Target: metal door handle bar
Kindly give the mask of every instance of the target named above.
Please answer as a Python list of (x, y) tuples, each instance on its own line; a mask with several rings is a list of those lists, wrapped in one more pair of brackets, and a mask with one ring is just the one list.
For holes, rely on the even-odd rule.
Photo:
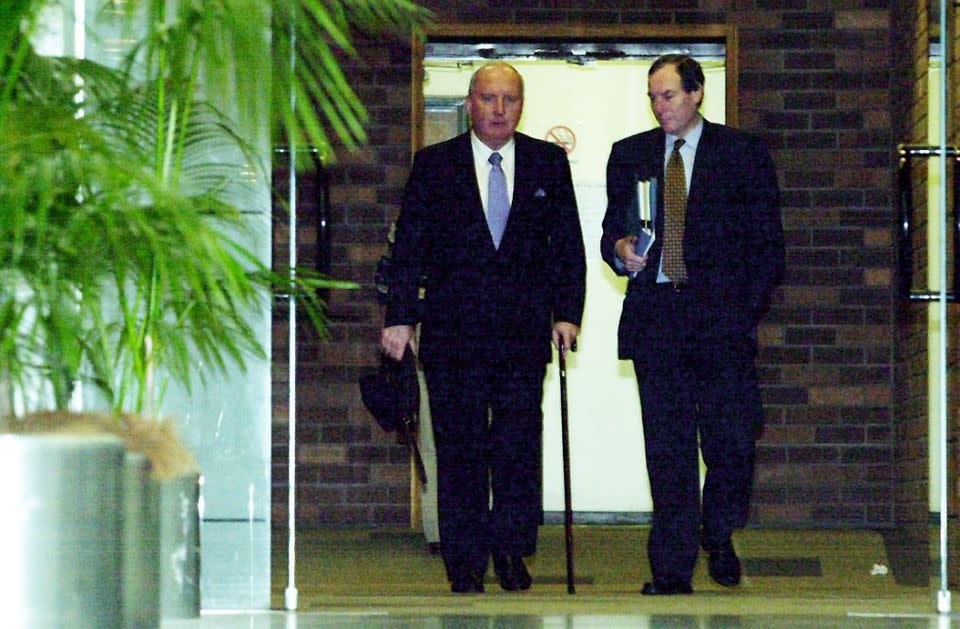
[[(913, 290), (913, 245), (911, 235), (913, 215), (913, 185), (911, 164), (913, 159), (920, 158), (927, 159), (940, 156), (940, 146), (900, 144), (898, 148), (898, 201), (899, 223), (899, 275), (898, 292), (900, 297), (905, 300), (931, 302), (940, 300), (940, 292), (923, 291)], [(946, 152), (947, 157), (953, 158), (953, 275), (952, 290), (947, 291), (945, 299), (949, 302), (955, 302), (960, 294), (960, 216), (958, 216), (957, 205), (960, 194), (960, 151), (955, 147), (947, 147)]]

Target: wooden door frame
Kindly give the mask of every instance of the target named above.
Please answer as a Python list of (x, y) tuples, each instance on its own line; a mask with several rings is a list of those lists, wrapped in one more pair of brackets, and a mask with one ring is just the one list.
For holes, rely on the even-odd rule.
[[(460, 41), (464, 43), (495, 42), (530, 42), (551, 41), (596, 43), (605, 41), (621, 43), (627, 42), (686, 43), (722, 43), (725, 47), (725, 123), (736, 127), (738, 118), (738, 34), (736, 26), (728, 25), (684, 26), (674, 25), (642, 25), (588, 26), (572, 24), (548, 24), (528, 25), (487, 23), (483, 24), (440, 24), (427, 28), (423, 40), (415, 38), (412, 43), (411, 84), (411, 156), (422, 147), (424, 134), (424, 98), (423, 94), (425, 43), (432, 40)], [(410, 520), (413, 530), (421, 527), (421, 501), (416, 468), (411, 459), (411, 499)]]
[(573, 24), (526, 25), (489, 23), (485, 24), (439, 24), (427, 29), (423, 40), (414, 39), (412, 43), (411, 84), (411, 150), (413, 154), (423, 145), (424, 105), (423, 95), (425, 42), (437, 39), (468, 42), (510, 41), (523, 42), (538, 41), (589, 42), (593, 43), (605, 41), (616, 42), (699, 43), (722, 43), (725, 47), (725, 124), (737, 127), (738, 115), (738, 34), (736, 26), (728, 25), (685, 26), (667, 25), (586, 26)]

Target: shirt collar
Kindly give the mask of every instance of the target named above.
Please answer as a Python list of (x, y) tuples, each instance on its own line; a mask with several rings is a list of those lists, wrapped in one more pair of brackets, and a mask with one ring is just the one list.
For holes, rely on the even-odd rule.
[[(704, 123), (704, 118), (700, 115), (697, 123), (684, 137), (684, 148), (688, 148), (695, 153), (702, 134)], [(671, 150), (675, 141), (680, 137), (670, 134), (666, 134), (666, 147)]]
[(515, 140), (512, 136), (506, 144), (496, 151), (493, 150), (481, 141), (475, 133), (471, 130), (471, 142), (474, 158), (477, 163), (487, 164), (491, 153), (499, 152), (504, 161), (512, 162), (515, 154)]

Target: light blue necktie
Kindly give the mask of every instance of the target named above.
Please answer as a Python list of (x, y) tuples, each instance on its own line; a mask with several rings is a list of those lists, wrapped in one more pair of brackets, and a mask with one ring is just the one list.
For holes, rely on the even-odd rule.
[(492, 166), (488, 182), (487, 215), (488, 226), (496, 248), (498, 249), (506, 226), (510, 208), (510, 203), (507, 191), (507, 184), (505, 175), (501, 166), (502, 156), (497, 152), (493, 152), (488, 159)]

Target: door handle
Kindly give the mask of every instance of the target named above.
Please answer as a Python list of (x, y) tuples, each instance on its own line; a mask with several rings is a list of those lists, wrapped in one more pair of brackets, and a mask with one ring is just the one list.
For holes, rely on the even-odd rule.
[[(899, 223), (898, 262), (898, 293), (901, 299), (912, 301), (940, 301), (940, 292), (913, 290), (914, 261), (913, 242), (913, 190), (912, 161), (918, 158), (927, 159), (940, 156), (940, 146), (900, 144), (898, 148), (897, 202)], [(956, 147), (946, 147), (946, 157), (952, 158), (953, 170), (953, 205), (952, 209), (953, 273), (951, 290), (946, 291), (946, 301), (955, 302), (960, 294), (960, 223), (957, 207), (960, 190), (960, 153)]]

